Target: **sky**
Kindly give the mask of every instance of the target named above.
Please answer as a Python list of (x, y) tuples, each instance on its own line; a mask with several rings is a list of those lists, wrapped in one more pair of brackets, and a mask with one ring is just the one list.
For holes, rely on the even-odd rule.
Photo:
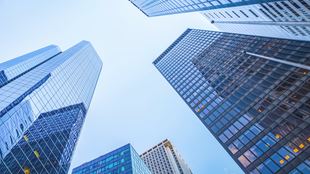
[(138, 153), (142, 153), (167, 138), (172, 141), (177, 150), (195, 174), (236, 174), (243, 173), (228, 154), (199, 120), (152, 64), (153, 61), (182, 33), (188, 28), (207, 29), (214, 29), (202, 15), (195, 13), (148, 18), (131, 4), (128, 0), (54, 0), (50, 1), (44, 0), (0, 0), (0, 63), (51, 44), (57, 44), (63, 51), (84, 39), (91, 42), (103, 61), (103, 67), (92, 102), (90, 107), (72, 160), (71, 169), (126, 144), (131, 143)]

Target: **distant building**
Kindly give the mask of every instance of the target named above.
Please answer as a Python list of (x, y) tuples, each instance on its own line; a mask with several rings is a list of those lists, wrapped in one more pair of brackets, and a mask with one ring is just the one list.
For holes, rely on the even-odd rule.
[(295, 173), (310, 173), (310, 71), (310, 42), (226, 33), (188, 29), (153, 62), (155, 66), (202, 122), (243, 170), (246, 173)]
[(146, 15), (150, 17), (167, 15), (190, 12), (200, 12), (204, 14), (214, 26), (222, 32), (226, 32), (271, 37), (280, 38), (302, 40), (306, 40), (310, 41), (310, 0), (244, 0), (186, 0), (188, 1), (180, 0), (155, 0), (151, 1), (147, 0), (129, 0)]
[(164, 140), (164, 141), (155, 146), (142, 154), (141, 157), (152, 172), (154, 174), (192, 174), (191, 170), (190, 169), (186, 164), (179, 154), (177, 153), (175, 148), (173, 146), (169, 140)]
[(69, 169), (72, 156), (89, 106), (91, 101), (102, 66), (102, 62), (94, 49), (89, 42), (83, 41), (62, 53), (57, 46), (52, 45), (0, 64), (0, 162), (0, 173), (6, 174), (33, 173), (67, 173)]
[(126, 145), (106, 154), (91, 161), (83, 164), (73, 169), (73, 170), (72, 174), (94, 174), (92, 173), (101, 174), (136, 174), (151, 174), (151, 172), (150, 171), (134, 149), (130, 144)]

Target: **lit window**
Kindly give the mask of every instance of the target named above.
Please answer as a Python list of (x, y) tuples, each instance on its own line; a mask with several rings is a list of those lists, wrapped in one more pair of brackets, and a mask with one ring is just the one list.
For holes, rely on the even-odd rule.
[(30, 168), (28, 167), (24, 167), (24, 174), (30, 174)]
[(297, 148), (295, 148), (292, 150), (296, 153), (300, 150)]
[(287, 160), (289, 160), (290, 156), (288, 155), (286, 155), (285, 158)]
[(36, 150), (35, 149), (34, 153), (37, 158), (41, 157), (40, 156), (39, 152)]
[(29, 139), (25, 134), (23, 137), (26, 142), (30, 141), (29, 140)]
[(303, 143), (298, 146), (301, 148), (301, 149), (305, 147)]
[(279, 162), (281, 163), (279, 164), (283, 164), (285, 162), (282, 158)]
[(278, 140), (279, 138), (280, 140), (281, 136), (280, 134), (276, 134), (275, 136)]

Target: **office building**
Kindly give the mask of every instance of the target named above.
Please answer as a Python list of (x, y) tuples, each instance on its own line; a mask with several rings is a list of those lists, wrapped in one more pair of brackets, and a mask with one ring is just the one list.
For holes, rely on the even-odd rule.
[(188, 29), (166, 50), (153, 62), (155, 66), (213, 135), (242, 169), (247, 173), (310, 173), (310, 157), (310, 116), (310, 42), (280, 39), (209, 31)]
[[(188, 1), (182, 0), (154, 0), (150, 1), (146, 0), (128, 0), (146, 15), (150, 17), (155, 16), (161, 16), (165, 15), (183, 13), (199, 11), (211, 10), (224, 8), (255, 4), (269, 2), (273, 2), (282, 1), (280, 0), (263, 0), (259, 1), (255, 0), (216, 0), (212, 1), (208, 0), (186, 0)], [(300, 1), (300, 2), (304, 2), (307, 0), (302, 0), (304, 1)], [(308, 4), (306, 1), (306, 5)]]
[(69, 169), (71, 158), (82, 126), (93, 95), (102, 66), (102, 62), (94, 49), (89, 42), (83, 41), (62, 53), (57, 46), (52, 45), (0, 64), (0, 159), (0, 169), (1, 173), (16, 174), (23, 173), (27, 174), (34, 173), (67, 173)]
[(287, 0), (283, 1), (269, 2), (264, 3), (249, 5), (217, 9), (212, 10), (208, 10), (202, 13), (219, 31), (223, 32), (227, 32), (271, 37), (280, 38), (301, 40), (305, 40), (310, 41), (310, 1), (302, 0)]
[(263, 0), (259, 1), (255, 0), (216, 0), (212, 1), (206, 0), (189, 1), (177, 0), (168, 0), (164, 1), (158, 0), (151, 1), (143, 0), (129, 0), (146, 15), (150, 17), (189, 12), (201, 12), (219, 31), (262, 36), (279, 38), (301, 40), (310, 41), (310, 0)]
[(91, 161), (83, 164), (73, 169), (73, 170), (72, 174), (91, 174), (95, 173), (100, 174), (151, 174), (150, 170), (147, 167), (143, 161), (133, 147), (129, 144), (126, 145), (106, 154)]
[(192, 174), (191, 170), (190, 169), (185, 162), (178, 153), (170, 141), (166, 139), (147, 151), (142, 154), (141, 157), (144, 161), (153, 174)]

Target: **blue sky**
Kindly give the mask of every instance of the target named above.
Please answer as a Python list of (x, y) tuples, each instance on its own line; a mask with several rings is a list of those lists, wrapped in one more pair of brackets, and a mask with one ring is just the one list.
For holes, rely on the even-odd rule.
[(131, 143), (139, 154), (166, 138), (170, 139), (195, 174), (218, 173), (237, 174), (242, 172), (230, 157), (187, 106), (168, 83), (152, 65), (152, 61), (158, 56), (187, 28), (212, 29), (207, 20), (197, 13), (168, 16), (153, 18), (147, 18), (127, 0), (57, 0), (50, 1), (34, 0), (20, 1), (16, 0), (0, 0), (0, 41), (0, 62), (2, 62), (51, 44), (59, 45), (64, 50), (82, 40), (87, 40), (92, 43), (103, 61), (103, 70), (99, 80), (97, 88), (74, 154), (71, 167), (75, 167), (117, 148), (127, 143)]

